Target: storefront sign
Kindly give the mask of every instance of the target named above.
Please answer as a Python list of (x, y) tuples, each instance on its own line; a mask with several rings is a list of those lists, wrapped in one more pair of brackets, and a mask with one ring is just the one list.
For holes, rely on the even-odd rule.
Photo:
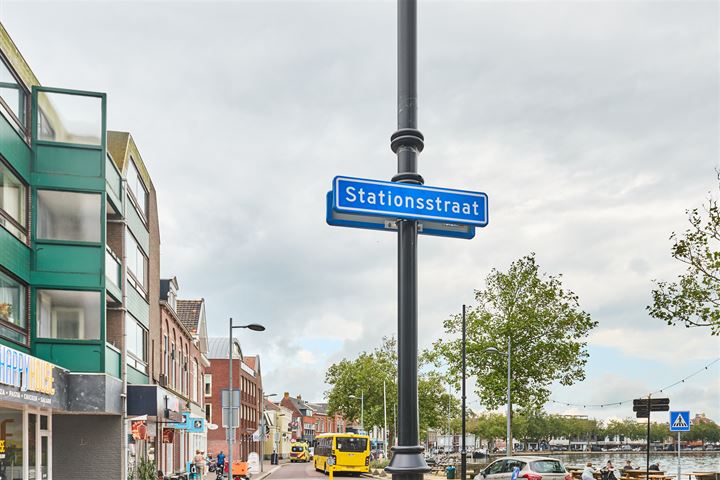
[(170, 444), (174, 442), (174, 438), (175, 430), (171, 428), (163, 428), (162, 433), (162, 443), (166, 443)]
[(145, 421), (131, 421), (131, 430), (132, 438), (136, 440), (147, 440), (147, 426)]
[(0, 384), (19, 389), (20, 392), (35, 392), (51, 396), (55, 394), (54, 377), (54, 372), (55, 366), (50, 363), (3, 345), (0, 345)]
[(172, 424), (172, 427), (176, 429), (185, 430), (189, 433), (204, 433), (205, 429), (205, 419), (197, 417), (191, 417), (189, 412), (188, 414), (187, 412), (182, 414), (183, 418), (183, 423), (178, 423)]

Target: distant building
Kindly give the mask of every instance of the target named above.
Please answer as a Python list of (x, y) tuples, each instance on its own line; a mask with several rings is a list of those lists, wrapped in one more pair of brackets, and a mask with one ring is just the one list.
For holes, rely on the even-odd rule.
[(292, 414), (291, 410), (265, 399), (265, 416), (267, 434), (264, 446), (264, 455), (266, 459), (274, 452), (278, 453), (280, 459), (289, 458), (292, 436), (290, 425)]
[[(233, 338), (232, 360), (233, 364), (233, 387), (241, 391), (241, 403), (239, 407), (240, 425), (235, 431), (233, 454), (234, 459), (247, 460), (249, 452), (261, 453), (261, 434), (260, 430), (263, 393), (260, 360), (259, 356), (244, 356), (239, 341)], [(206, 371), (204, 393), (205, 398), (206, 420), (220, 428), (208, 432), (207, 452), (215, 455), (221, 451), (227, 454), (227, 431), (222, 425), (222, 411), (221, 394), (222, 390), (228, 389), (229, 371), (229, 343), (227, 338), (208, 338), (208, 359), (211, 365)]]
[(289, 392), (285, 392), (280, 404), (292, 412), (292, 416), (291, 427), (293, 440), (303, 440), (312, 443), (316, 434), (316, 419), (314, 416), (314, 411), (312, 407), (302, 400), (300, 393), (294, 398), (289, 396)]
[(316, 419), (316, 434), (327, 433), (344, 433), (346, 429), (345, 421), (341, 415), (337, 413), (331, 415), (328, 412), (328, 403), (307, 403), (314, 411), (314, 415)]

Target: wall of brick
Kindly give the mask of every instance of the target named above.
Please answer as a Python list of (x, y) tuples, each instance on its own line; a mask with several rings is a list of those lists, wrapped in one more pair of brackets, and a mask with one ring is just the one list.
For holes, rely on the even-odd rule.
[(122, 351), (123, 345), (124, 324), (123, 320), (124, 316), (122, 311), (118, 310), (108, 310), (106, 317), (107, 337), (107, 341)]
[(64, 415), (54, 414), (52, 418), (53, 466), (53, 478), (60, 479), (78, 479), (82, 478), (91, 479), (98, 478), (121, 479), (122, 448), (121, 443), (121, 418), (117, 416), (79, 415)]

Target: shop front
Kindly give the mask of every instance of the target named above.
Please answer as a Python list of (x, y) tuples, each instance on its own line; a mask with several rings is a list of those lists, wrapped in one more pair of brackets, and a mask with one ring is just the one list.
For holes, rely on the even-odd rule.
[(0, 480), (52, 480), (52, 428), (53, 412), (65, 410), (67, 403), (67, 371), (45, 361), (6, 346), (0, 344)]
[(128, 439), (128, 466), (138, 465), (147, 460), (154, 462), (159, 470), (167, 474), (184, 471), (184, 467), (181, 463), (181, 458), (179, 448), (176, 444), (180, 440), (174, 425), (184, 422), (182, 411), (183, 401), (171, 392), (157, 385), (128, 385), (128, 426), (131, 433)]

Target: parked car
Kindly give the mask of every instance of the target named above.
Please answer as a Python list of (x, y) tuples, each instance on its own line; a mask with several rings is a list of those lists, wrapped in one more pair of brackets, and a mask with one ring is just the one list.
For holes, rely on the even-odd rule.
[(514, 469), (519, 468), (517, 479), (534, 480), (572, 480), (572, 476), (567, 471), (564, 465), (560, 460), (548, 457), (532, 456), (515, 456), (501, 458), (490, 464), (477, 475), (474, 478), (474, 480), (509, 480), (512, 478)]

